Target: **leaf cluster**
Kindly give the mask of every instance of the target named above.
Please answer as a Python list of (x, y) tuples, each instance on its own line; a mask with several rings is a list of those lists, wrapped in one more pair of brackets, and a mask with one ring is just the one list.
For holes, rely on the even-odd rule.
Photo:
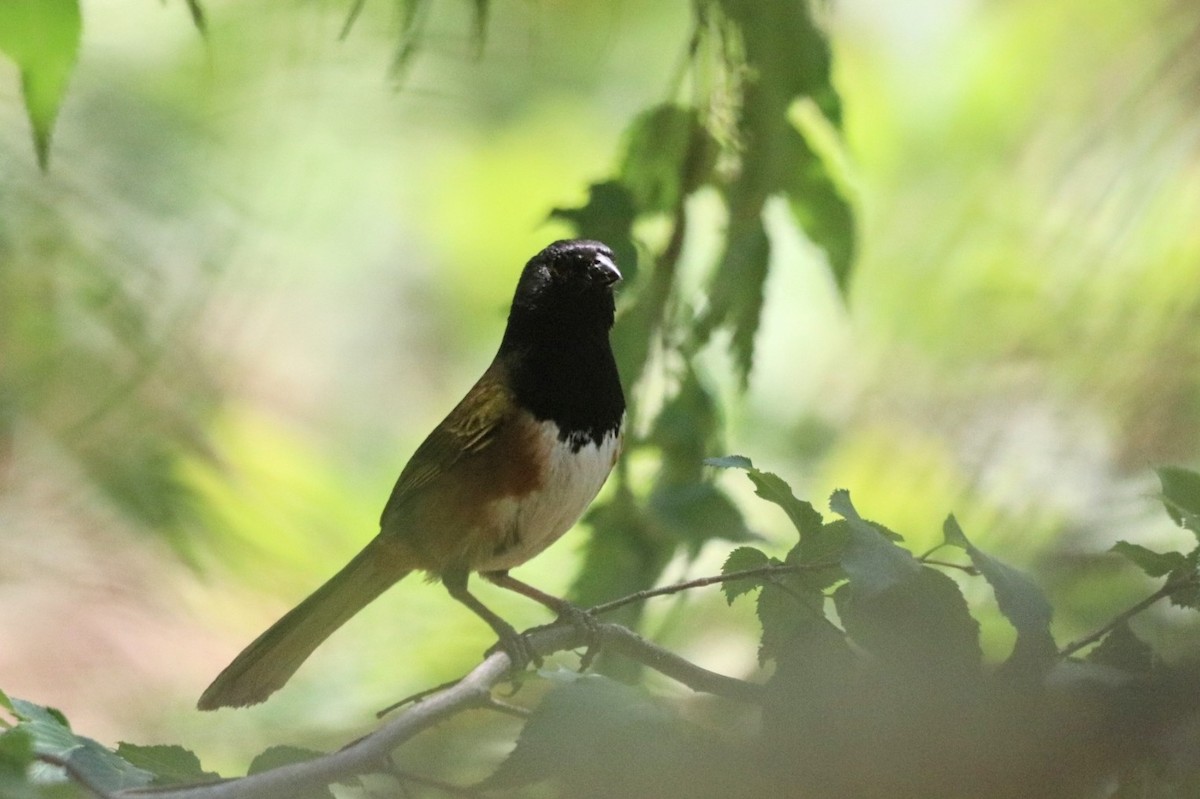
[[(421, 791), (525, 796), (535, 785), (542, 794), (579, 797), (654, 796), (955, 797), (1088, 797), (1180, 797), (1200, 793), (1200, 664), (1168, 664), (1132, 631), (1129, 621), (1159, 598), (1189, 604), (1197, 582), (1195, 553), (1156, 553), (1123, 542), (1114, 549), (1163, 584), (1159, 590), (1086, 638), (1060, 649), (1052, 631), (1053, 605), (1032, 577), (973, 544), (952, 515), (943, 524), (944, 543), (931, 553), (913, 554), (898, 533), (861, 515), (844, 489), (833, 493), (828, 517), (797, 496), (785, 481), (741, 456), (710, 459), (710, 466), (745, 471), (759, 497), (783, 510), (797, 537), (782, 559), (747, 545), (731, 550), (720, 577), (656, 590), (661, 595), (720, 581), (729, 604), (753, 595), (761, 628), (758, 656), (767, 676), (761, 690), (728, 692), (726, 705), (710, 710), (599, 675), (546, 669), (520, 685), (538, 687), (524, 709), (493, 699), (489, 704), (523, 718), (513, 749), (492, 774), (474, 787), (452, 786), (381, 763), (381, 774), (352, 780), (347, 795), (388, 795)], [(146, 786), (212, 781), (193, 754), (178, 746), (118, 746), (114, 751), (73, 732), (60, 712), (0, 696), (0, 704), (14, 719), (0, 736), (0, 793), (20, 799), (71, 795), (67, 778), (107, 797)], [(984, 660), (976, 617), (958, 580), (985, 580), (1001, 613), (1016, 631), (1016, 643), (999, 664)], [(1171, 468), (1160, 470), (1163, 503), (1172, 519), (1195, 534), (1200, 516), (1200, 473)], [(282, 769), (320, 754), (277, 746), (255, 760), (250, 773)], [(329, 796), (325, 785), (297, 785), (303, 795)], [(934, 553), (944, 549), (961, 557), (935, 561)]]
[[(615, 173), (591, 185), (586, 204), (556, 210), (552, 216), (571, 224), (579, 235), (609, 242), (626, 274), (621, 311), (612, 337), (623, 382), (632, 393), (625, 458), (616, 475), (616, 489), (586, 519), (595, 530), (572, 598), (587, 605), (646, 589), (657, 582), (665, 565), (680, 552), (692, 556), (711, 539), (747, 541), (753, 538), (737, 507), (702, 467), (703, 458), (724, 449), (715, 376), (701, 367), (700, 354), (717, 342), (727, 342), (734, 383), (744, 389), (750, 376), (776, 232), (767, 225), (769, 203), (790, 207), (794, 224), (824, 255), (834, 283), (844, 290), (850, 273), (855, 232), (850, 204), (836, 179), (832, 159), (821, 155), (840, 135), (841, 107), (830, 80), (830, 50), (808, 2), (756, 4), (735, 0), (693, 0), (689, 48), (666, 100), (640, 113), (628, 127)], [(699, 292), (683, 274), (701, 259), (692, 248), (696, 197), (716, 197), (726, 220)], [(635, 480), (628, 463), (654, 464), (648, 479), (640, 471)], [(635, 622), (639, 608), (627, 606), (622, 621)]]

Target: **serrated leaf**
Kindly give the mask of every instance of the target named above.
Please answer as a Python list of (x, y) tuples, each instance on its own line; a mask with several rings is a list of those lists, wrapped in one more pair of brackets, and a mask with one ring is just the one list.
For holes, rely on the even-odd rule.
[(805, 584), (816, 590), (822, 591), (847, 577), (840, 564), (846, 547), (850, 539), (849, 523), (841, 519), (822, 525), (819, 534), (802, 536), (799, 541), (785, 557), (785, 563), (801, 567), (799, 576)]
[(1200, 609), (1200, 568), (1198, 564), (1200, 560), (1200, 546), (1186, 555), (1181, 566), (1173, 570), (1167, 577), (1167, 583), (1177, 586), (1168, 594), (1170, 602), (1176, 606), (1194, 609)]
[[(876, 593), (865, 593), (852, 581), (838, 589), (834, 596), (838, 614), (846, 631), (853, 640), (875, 656), (877, 661), (887, 669), (908, 674), (906, 679), (941, 685), (978, 676), (982, 658), (979, 640), (979, 625), (971, 615), (957, 583), (947, 575), (927, 567), (921, 567), (917, 574)], [(937, 663), (937, 669), (929, 669), (930, 663)]]
[[(721, 571), (722, 575), (754, 569), (764, 568), (770, 564), (770, 559), (761, 551), (753, 547), (743, 546), (733, 550), (726, 559)], [(763, 578), (743, 578), (722, 582), (722, 588), (728, 603), (732, 604), (736, 598), (759, 588), (763, 585)]]
[(757, 496), (780, 507), (787, 515), (801, 537), (820, 534), (823, 522), (823, 518), (809, 502), (796, 498), (790, 486), (778, 475), (755, 468), (749, 458), (737, 455), (705, 459), (704, 464), (720, 468), (734, 468), (746, 471), (753, 485)]
[(308, 761), (326, 754), (320, 751), (288, 745), (277, 745), (268, 748), (255, 757), (248, 768), (247, 774), (251, 775), (267, 771), (284, 766)]
[(176, 745), (138, 745), (120, 741), (115, 753), (131, 764), (155, 775), (154, 784), (159, 785), (174, 783), (196, 782), (220, 779), (220, 774), (204, 770), (197, 755), (184, 747)]
[(6, 799), (37, 799), (38, 791), (29, 779), (29, 767), (36, 762), (32, 739), (27, 731), (20, 729), (12, 729), (0, 734), (0, 795)]
[(1161, 499), (1168, 514), (1174, 522), (1200, 536), (1200, 473), (1179, 467), (1161, 467), (1156, 470), (1162, 487)]
[(1014, 657), (1028, 658), (1045, 666), (1053, 658), (1057, 648), (1050, 630), (1053, 609), (1041, 589), (1029, 575), (994, 558), (979, 549), (969, 541), (954, 516), (950, 514), (944, 523), (943, 530), (946, 543), (964, 549), (974, 565), (992, 587), (1000, 611), (1016, 630), (1018, 635)]
[(1135, 635), (1126, 622), (1121, 622), (1108, 633), (1100, 644), (1087, 655), (1087, 662), (1113, 667), (1130, 674), (1149, 674), (1156, 666), (1156, 658), (1150, 646)]
[(736, 542), (758, 539), (747, 527), (739, 509), (720, 489), (710, 483), (700, 482), (687, 482), (682, 484), (656, 485), (647, 502), (647, 510), (656, 526), (667, 532), (674, 540), (684, 543), (694, 555), (705, 544), (714, 539)]
[(855, 230), (853, 209), (829, 175), (824, 164), (812, 150), (799, 131), (793, 130), (784, 135), (784, 143), (791, 151), (790, 159), (795, 165), (789, 181), (784, 188), (792, 214), (809, 240), (825, 252), (831, 274), (840, 290), (846, 293), (854, 255)]
[(847, 523), (848, 539), (840, 557), (840, 564), (851, 584), (866, 597), (886, 591), (898, 584), (913, 578), (920, 572), (921, 566), (908, 551), (898, 546), (875, 525), (861, 518), (850, 500), (849, 492), (844, 489), (838, 489), (830, 496), (830, 509), (842, 516)]
[(26, 731), (31, 737), (35, 752), (67, 762), (91, 783), (104, 790), (113, 792), (147, 785), (153, 781), (153, 774), (134, 766), (92, 739), (72, 733), (62, 712), (12, 697), (11, 702), (15, 713), (22, 720), (18, 729)]
[(669, 103), (653, 107), (638, 116), (625, 134), (625, 152), (620, 171), (621, 182), (629, 189), (640, 213), (671, 212), (684, 198), (708, 180), (714, 163), (717, 147), (710, 134), (704, 127), (696, 110)]
[(776, 474), (753, 469), (747, 474), (755, 487), (756, 495), (782, 508), (801, 537), (818, 535), (821, 531), (823, 518), (809, 502), (796, 498), (790, 486)]
[(756, 610), (762, 630), (759, 652), (759, 662), (764, 665), (767, 660), (778, 660), (803, 647), (805, 640), (812, 636), (824, 636), (832, 632), (841, 633), (829, 621), (824, 612), (824, 595), (797, 575), (779, 575), (765, 583), (759, 595)]
[[(323, 752), (287, 745), (276, 745), (265, 750), (253, 759), (246, 774), (251, 775), (298, 763), (304, 762), (323, 755)], [(334, 795), (328, 786), (311, 785), (302, 790), (296, 790), (289, 799), (334, 799)]]
[(754, 469), (751, 459), (747, 457), (739, 455), (729, 455), (725, 456), (704, 458), (705, 465), (712, 466), (717, 468), (728, 469), (732, 468), (746, 470)]
[(549, 779), (556, 779), (565, 782), (612, 786), (612, 795), (629, 795), (619, 790), (624, 784), (654, 777), (649, 768), (662, 756), (678, 756), (680, 721), (640, 688), (623, 684), (598, 675), (585, 675), (558, 685), (549, 691), (527, 721), (512, 752), (479, 787), (488, 790), (519, 787)]
[(81, 33), (81, 22), (78, 0), (6, 0), (0, 3), (0, 50), (18, 65), (26, 111), (32, 127), (38, 162), (43, 170), (47, 167), (51, 134), (75, 64)]
[(734, 216), (729, 225), (726, 248), (708, 289), (709, 309), (693, 329), (697, 343), (703, 343), (719, 326), (728, 325), (731, 329), (730, 348), (742, 387), (747, 386), (753, 363), (754, 343), (760, 322), (770, 255), (770, 241), (762, 221), (760, 207), (744, 211), (732, 206), (730, 212)]
[(1168, 574), (1174, 570), (1181, 568), (1186, 565), (1186, 558), (1182, 553), (1176, 552), (1159, 553), (1142, 546), (1122, 540), (1116, 543), (1110, 548), (1111, 552), (1121, 555), (1139, 568), (1150, 577), (1161, 577)]
[(826, 38), (816, 25), (807, 3), (762, 3), (755, 0), (721, 0), (720, 4), (729, 19), (737, 25), (743, 39), (748, 63), (757, 81), (768, 85), (770, 93), (784, 99), (777, 102), (785, 104), (795, 97), (809, 96), (828, 120), (837, 128), (841, 123), (841, 107), (839, 97), (831, 82), (831, 51)]
[(618, 181), (604, 181), (590, 185), (588, 202), (580, 208), (555, 208), (549, 217), (567, 221), (574, 227), (579, 237), (602, 241), (610, 247), (626, 284), (632, 284), (636, 280), (638, 267), (637, 250), (632, 239), (632, 228), (637, 215), (637, 208), (631, 192)]

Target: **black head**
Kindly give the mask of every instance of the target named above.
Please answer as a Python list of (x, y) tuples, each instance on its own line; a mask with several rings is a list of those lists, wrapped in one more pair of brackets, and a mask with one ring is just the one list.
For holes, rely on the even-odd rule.
[(622, 278), (611, 250), (600, 242), (588, 240), (561, 240), (553, 243), (534, 256), (526, 265), (519, 280), (513, 302), (511, 321), (515, 317), (531, 314), (541, 317), (555, 317), (586, 325), (598, 325), (605, 332), (612, 326), (614, 311), (613, 285)]

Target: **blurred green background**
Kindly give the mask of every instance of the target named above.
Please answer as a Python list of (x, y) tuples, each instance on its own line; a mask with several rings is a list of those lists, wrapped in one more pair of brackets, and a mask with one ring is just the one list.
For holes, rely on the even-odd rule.
[[(330, 747), (371, 726), (373, 709), (462, 673), (490, 642), (486, 629), (439, 590), (409, 579), (340, 631), (275, 699), (255, 709), (204, 716), (191, 709), (201, 689), (246, 642), (335, 570), (375, 532), (379, 510), (406, 458), (492, 357), (520, 265), (546, 242), (571, 232), (548, 213), (584, 201), (587, 184), (612, 173), (629, 120), (669, 94), (690, 34), (688, 3), (493, 2), (479, 53), (471, 2), (432, 3), (419, 46), (399, 77), (388, 73), (401, 37), (396, 6), (370, 1), (343, 41), (338, 39), (351, 2), (208, 1), (208, 41), (197, 35), (183, 3), (84, 2), (81, 55), (54, 133), (48, 174), (39, 173), (14, 68), (0, 62), (0, 640), (0, 688), (63, 709), (79, 730), (103, 741), (182, 742), (212, 768), (236, 770), (269, 742)], [(1032, 571), (1056, 598), (1060, 641), (1092, 628), (1148, 591), (1131, 570), (1101, 554), (1119, 537), (1154, 546), (1178, 541), (1154, 498), (1153, 464), (1200, 461), (1200, 16), (1187, 1), (839, 0), (826, 6), (838, 88), (845, 106), (846, 166), (859, 223), (859, 253), (846, 306), (816, 250), (797, 234), (775, 251), (754, 372), (743, 396), (714, 352), (709, 367), (723, 397), (727, 447), (782, 475), (818, 506), (834, 487), (849, 487), (859, 510), (904, 534), (918, 552), (940, 540), (940, 521), (953, 510), (977, 544)], [(651, 605), (645, 632), (708, 667), (736, 675), (754, 673), (756, 629), (748, 603), (727, 611), (716, 590)], [(517, 573), (547, 591), (563, 592), (575, 576), (584, 533), (578, 531)], [(1197, 653), (1195, 622), (1165, 608), (1137, 628), (1166, 653)], [(728, 476), (754, 529), (787, 548), (786, 523)], [(546, 622), (541, 609), (483, 587), (480, 595), (518, 626)], [(711, 543), (694, 564), (674, 563), (669, 577), (716, 572), (729, 545)], [(707, 258), (702, 232), (685, 252), (685, 264)], [(1000, 622), (984, 627), (996, 648), (1011, 634)], [(986, 603), (987, 587), (967, 582), (968, 598)]]

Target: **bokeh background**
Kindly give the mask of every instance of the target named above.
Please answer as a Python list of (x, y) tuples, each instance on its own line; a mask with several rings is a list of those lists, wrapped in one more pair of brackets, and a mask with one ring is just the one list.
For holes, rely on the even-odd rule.
[[(416, 52), (394, 73), (402, 20), (392, 2), (369, 2), (343, 40), (346, 2), (207, 1), (208, 38), (200, 38), (182, 2), (85, 1), (81, 56), (54, 134), (49, 173), (38, 172), (14, 68), (0, 66), (0, 689), (65, 711), (79, 731), (104, 741), (181, 742), (213, 768), (234, 771), (270, 742), (331, 747), (372, 726), (372, 710), (462, 673), (490, 642), (485, 628), (438, 589), (409, 579), (361, 614), (315, 655), (285, 691), (257, 709), (201, 715), (192, 709), (200, 690), (246, 642), (340, 566), (376, 529), (378, 512), (407, 456), (492, 357), (519, 266), (545, 243), (570, 231), (549, 212), (584, 200), (587, 184), (612, 172), (630, 119), (669, 95), (691, 28), (688, 2), (492, 2), (481, 48), (471, 2), (432, 3)], [(1118, 538), (1164, 547), (1182, 540), (1155, 500), (1154, 464), (1200, 461), (1200, 15), (1187, 0), (838, 0), (825, 6), (845, 118), (845, 164), (858, 220), (858, 256), (845, 303), (817, 251), (798, 235), (776, 252), (749, 390), (741, 395), (714, 354), (710, 367), (725, 403), (727, 451), (749, 455), (819, 505), (834, 487), (849, 487), (861, 512), (903, 533), (919, 552), (939, 541), (941, 520), (953, 510), (977, 543), (1034, 573), (1056, 600), (1060, 641), (1092, 628), (1148, 592), (1141, 577), (1103, 552)], [(651, 605), (646, 633), (706, 665), (735, 675), (755, 673), (755, 623), (749, 602), (727, 611), (716, 590)], [(1138, 620), (1137, 631), (1169, 655), (1197, 654), (1197, 626), (1189, 614), (1165, 608)], [(582, 529), (518, 572), (547, 591), (565, 591), (578, 567)], [(753, 529), (785, 550), (787, 523), (729, 474)], [(540, 609), (482, 587), (482, 597), (519, 625), (546, 621)], [(716, 572), (729, 546), (712, 543), (695, 562), (673, 564), (668, 577)], [(1001, 621), (984, 625), (985, 643), (1000, 652), (1012, 635)], [(411, 758), (449, 757), (439, 743), (416, 743)], [(443, 730), (442, 743), (479, 721), (460, 720)], [(988, 603), (987, 587), (966, 583), (971, 600)]]

